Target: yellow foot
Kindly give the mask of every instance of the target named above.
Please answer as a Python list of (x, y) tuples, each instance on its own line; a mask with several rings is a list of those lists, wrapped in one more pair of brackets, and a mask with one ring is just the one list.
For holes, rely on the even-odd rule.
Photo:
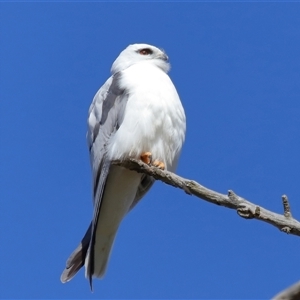
[(145, 164), (150, 165), (152, 161), (152, 156), (151, 152), (143, 152), (140, 157), (140, 158)]
[(152, 165), (162, 170), (166, 169), (165, 168), (165, 164), (163, 162), (156, 160), (155, 160)]
[(152, 153), (150, 152), (143, 152), (140, 157), (140, 158), (144, 163), (148, 165), (152, 165), (162, 170), (166, 169), (165, 168), (165, 164), (163, 162), (156, 160), (153, 162), (152, 161)]

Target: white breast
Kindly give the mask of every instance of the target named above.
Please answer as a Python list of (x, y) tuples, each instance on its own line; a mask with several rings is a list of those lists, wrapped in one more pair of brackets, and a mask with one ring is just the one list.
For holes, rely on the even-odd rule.
[(111, 140), (108, 150), (111, 159), (124, 159), (127, 157), (139, 158), (142, 152), (151, 152), (154, 160), (159, 160), (164, 162), (168, 170), (173, 171), (175, 170), (177, 162), (185, 136), (186, 123), (185, 122), (185, 114), (176, 90), (168, 75), (156, 66), (147, 61), (136, 64), (123, 71), (123, 75), (121, 81), (121, 88), (125, 88), (129, 96), (122, 125)]

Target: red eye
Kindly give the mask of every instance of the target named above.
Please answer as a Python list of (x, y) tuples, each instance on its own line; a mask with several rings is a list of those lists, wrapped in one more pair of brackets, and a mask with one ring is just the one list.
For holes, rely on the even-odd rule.
[(149, 55), (153, 53), (153, 51), (152, 50), (148, 48), (144, 48), (144, 49), (139, 50), (139, 53), (142, 55)]

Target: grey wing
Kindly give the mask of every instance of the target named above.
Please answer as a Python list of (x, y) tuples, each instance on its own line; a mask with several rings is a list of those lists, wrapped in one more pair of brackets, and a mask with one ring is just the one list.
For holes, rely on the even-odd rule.
[[(90, 159), (93, 175), (93, 188), (94, 210), (93, 220), (80, 244), (72, 253), (66, 263), (66, 267), (61, 276), (61, 281), (64, 282), (71, 280), (78, 271), (84, 264), (87, 253), (93, 241), (94, 231), (96, 227), (101, 207), (101, 201), (111, 162), (107, 159), (106, 146), (109, 140), (118, 129), (122, 123), (127, 101), (127, 96), (119, 86), (120, 74), (116, 73), (114, 76), (110, 77), (100, 89), (95, 96), (89, 110), (87, 139), (90, 153)], [(87, 274), (91, 282), (92, 267), (89, 267)], [(93, 257), (92, 250), (89, 256), (89, 262)]]
[(95, 96), (89, 110), (88, 125), (87, 140), (90, 153), (90, 160), (93, 176), (93, 198), (95, 202), (96, 192), (102, 167), (105, 161), (106, 155), (106, 147), (108, 142), (111, 137), (119, 128), (123, 120), (126, 105), (128, 97), (123, 90), (119, 88), (119, 82), (121, 74), (117, 72), (114, 76), (110, 77), (100, 89)]
[(91, 223), (81, 242), (78, 246), (72, 253), (69, 257), (66, 263), (66, 266), (60, 278), (62, 283), (64, 283), (70, 281), (76, 274), (84, 264), (85, 259), (88, 248), (90, 241), (92, 225), (92, 223)]
[[(111, 163), (107, 156), (107, 151), (106, 147), (110, 139), (120, 127), (123, 120), (128, 97), (128, 95), (125, 90), (120, 89), (119, 82), (121, 75), (122, 74), (118, 73), (113, 76), (112, 82), (107, 92), (105, 100), (100, 99), (95, 101), (93, 108), (90, 113), (89, 122), (89, 130), (88, 134), (90, 146), (90, 155), (93, 172), (93, 188), (94, 210), (90, 242), (87, 253), (86, 270), (86, 274), (92, 289), (92, 276), (94, 272), (94, 247), (96, 230), (101, 208), (102, 199)], [(93, 123), (90, 123), (90, 118), (92, 116)], [(95, 124), (94, 120), (98, 121)]]
[[(67, 260), (66, 267), (61, 276), (61, 280), (63, 283), (71, 280), (84, 264), (87, 252), (90, 244), (91, 238), (92, 226), (93, 224), (92, 221), (86, 233), (78, 246), (73, 252)], [(136, 196), (129, 210), (131, 210), (139, 201), (149, 190), (155, 181), (153, 177), (147, 175), (143, 175), (139, 186), (137, 192)], [(90, 280), (91, 283), (91, 277)]]

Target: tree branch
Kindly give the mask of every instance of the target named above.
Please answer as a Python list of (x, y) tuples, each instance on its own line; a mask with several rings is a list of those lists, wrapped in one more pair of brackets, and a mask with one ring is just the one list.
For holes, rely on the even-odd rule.
[(300, 299), (300, 281), (298, 281), (298, 282), (294, 284), (278, 294), (274, 297), (273, 296), (272, 300), (296, 300)]
[(229, 190), (227, 195), (221, 194), (207, 188), (192, 180), (186, 179), (170, 172), (161, 170), (153, 166), (146, 165), (141, 160), (129, 159), (125, 161), (114, 161), (113, 163), (122, 167), (152, 176), (154, 179), (159, 180), (174, 187), (180, 188), (188, 194), (195, 196), (211, 203), (226, 207), (237, 211), (238, 215), (246, 219), (256, 219), (270, 224), (276, 227), (280, 230), (286, 233), (300, 236), (300, 222), (293, 218), (291, 214), (290, 207), (287, 196), (283, 194), (282, 198), (284, 209), (284, 214), (282, 215), (272, 212), (237, 195), (231, 190)]
[[(293, 218), (291, 212), (287, 195), (282, 195), (282, 200), (284, 213), (281, 215), (268, 210), (245, 199), (237, 195), (231, 190), (229, 190), (227, 195), (221, 194), (207, 188), (192, 180), (186, 179), (170, 172), (161, 170), (153, 166), (148, 165), (139, 160), (131, 159), (124, 161), (114, 161), (113, 163), (134, 171), (152, 176), (154, 179), (159, 180), (174, 187), (180, 188), (188, 194), (195, 196), (211, 203), (237, 210), (238, 215), (246, 219), (256, 219), (270, 224), (276, 227), (280, 230), (286, 233), (300, 236), (300, 222)], [(272, 300), (296, 300), (300, 299), (300, 281), (276, 295)]]

